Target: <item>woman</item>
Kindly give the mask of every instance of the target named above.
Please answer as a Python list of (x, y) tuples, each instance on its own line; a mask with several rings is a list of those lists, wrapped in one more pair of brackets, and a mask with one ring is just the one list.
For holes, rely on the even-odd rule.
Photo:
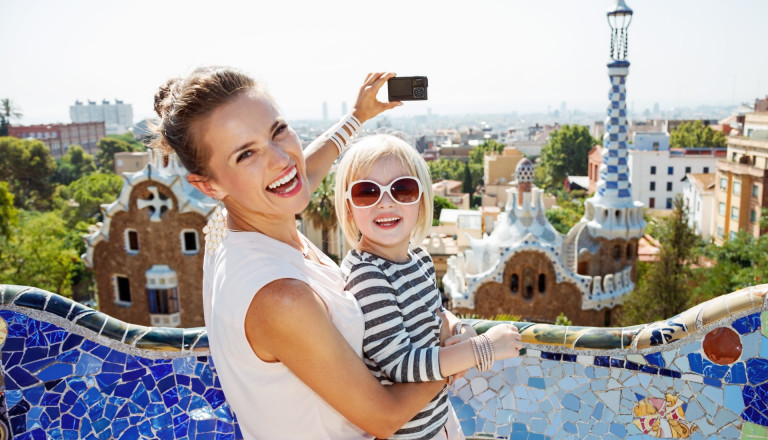
[[(169, 81), (155, 96), (155, 108), (161, 118), (155, 147), (174, 150), (189, 172), (188, 181), (205, 194), (221, 201), (227, 208), (210, 227), (204, 271), (204, 298), (206, 325), (213, 357), (225, 395), (238, 418), (244, 438), (329, 439), (356, 439), (388, 436), (409, 420), (446, 385), (441, 381), (381, 386), (362, 362), (363, 317), (353, 297), (344, 291), (338, 267), (296, 230), (294, 216), (305, 208), (313, 191), (347, 142), (363, 122), (400, 103), (381, 103), (375, 94), (392, 74), (369, 74), (351, 113), (303, 151), (297, 134), (286, 124), (269, 95), (250, 77), (232, 68), (210, 67), (195, 70), (190, 76)], [(521, 348), (519, 335), (511, 325), (506, 327), (493, 342), (496, 353), (505, 356)], [(467, 357), (465, 370), (476, 363)]]

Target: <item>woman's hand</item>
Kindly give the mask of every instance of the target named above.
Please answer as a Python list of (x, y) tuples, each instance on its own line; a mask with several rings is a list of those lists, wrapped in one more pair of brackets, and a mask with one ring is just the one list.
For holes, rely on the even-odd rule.
[(377, 99), (377, 95), (381, 87), (385, 84), (387, 80), (395, 76), (394, 73), (377, 72), (368, 74), (364, 83), (361, 87), (355, 104), (353, 108), (353, 115), (363, 123), (373, 118), (382, 112), (393, 108), (402, 105), (402, 102), (397, 101), (389, 102), (382, 102)]
[(523, 346), (520, 334), (515, 326), (511, 324), (499, 324), (492, 327), (485, 332), (493, 345), (495, 357), (496, 360), (504, 359), (518, 356)]

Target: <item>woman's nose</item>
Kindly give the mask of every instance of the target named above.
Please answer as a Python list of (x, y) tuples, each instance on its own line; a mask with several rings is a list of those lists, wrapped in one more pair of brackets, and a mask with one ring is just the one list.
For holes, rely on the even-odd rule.
[(275, 144), (270, 145), (268, 160), (269, 160), (269, 166), (273, 168), (283, 168), (289, 161), (289, 156), (285, 150), (279, 145)]
[(387, 207), (391, 206), (395, 203), (393, 199), (391, 197), (389, 192), (385, 191), (382, 195), (381, 199), (378, 204), (378, 205), (382, 207)]

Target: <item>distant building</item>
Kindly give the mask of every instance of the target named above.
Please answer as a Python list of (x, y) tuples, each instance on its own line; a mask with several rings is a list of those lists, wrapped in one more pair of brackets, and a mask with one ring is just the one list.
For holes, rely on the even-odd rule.
[(85, 236), (86, 250), (82, 257), (84, 264), (95, 273), (100, 310), (113, 317), (129, 323), (148, 326), (171, 327), (195, 327), (204, 325), (202, 301), (203, 227), (217, 203), (190, 185), (185, 178), (186, 172), (174, 156), (165, 164), (162, 156), (150, 152), (150, 162), (138, 172), (123, 174), (124, 184), (118, 199), (108, 205), (102, 205), (104, 222), (95, 226), (90, 234)]
[(133, 173), (142, 170), (148, 163), (150, 154), (147, 150), (143, 152), (116, 152), (114, 155), (115, 174), (120, 175), (124, 173)]
[(75, 145), (80, 145), (88, 154), (95, 155), (97, 151), (97, 144), (100, 139), (106, 136), (105, 126), (104, 122), (91, 122), (87, 123), (57, 124), (47, 124), (23, 126), (9, 126), (9, 136), (20, 138), (31, 138), (40, 140), (48, 146), (54, 158), (60, 158), (67, 152), (70, 146)]
[(470, 198), (468, 193), (462, 193), (462, 182), (454, 180), (438, 180), (432, 184), (434, 195), (448, 199), (452, 203), (459, 209), (469, 210), (470, 206)]
[(768, 183), (768, 112), (755, 112), (743, 115), (743, 135), (732, 135), (727, 138), (727, 157), (723, 160), (718, 161), (715, 191), (715, 241), (719, 244), (730, 238), (734, 238), (739, 231), (745, 231), (757, 239), (761, 234), (760, 223), (761, 209), (768, 206), (768, 192), (766, 191)]
[(506, 204), (507, 191), (514, 180), (515, 169), (520, 160), (525, 156), (515, 147), (506, 147), (501, 154), (484, 155), (484, 193), (482, 196), (482, 206), (491, 206), (503, 208)]
[(685, 179), (683, 191), (683, 195), (688, 211), (688, 218), (689, 226), (693, 229), (695, 233), (708, 240), (713, 234), (714, 221), (713, 216), (715, 192), (715, 184), (716, 176), (713, 172), (709, 174), (688, 174)]
[(72, 122), (77, 123), (100, 122), (104, 122), (107, 134), (121, 134), (127, 132), (133, 125), (133, 114), (132, 105), (123, 103), (121, 100), (117, 100), (113, 103), (104, 99), (100, 105), (93, 101), (88, 101), (87, 106), (78, 100), (74, 105), (70, 106), (70, 115)]

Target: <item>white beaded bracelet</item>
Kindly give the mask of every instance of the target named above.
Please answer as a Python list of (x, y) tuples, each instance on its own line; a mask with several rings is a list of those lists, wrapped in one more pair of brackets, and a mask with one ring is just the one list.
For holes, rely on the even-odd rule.
[(336, 145), (339, 155), (343, 152), (346, 146), (348, 146), (350, 140), (358, 133), (362, 126), (361, 122), (351, 113), (346, 115), (341, 119), (337, 123), (323, 134)]

